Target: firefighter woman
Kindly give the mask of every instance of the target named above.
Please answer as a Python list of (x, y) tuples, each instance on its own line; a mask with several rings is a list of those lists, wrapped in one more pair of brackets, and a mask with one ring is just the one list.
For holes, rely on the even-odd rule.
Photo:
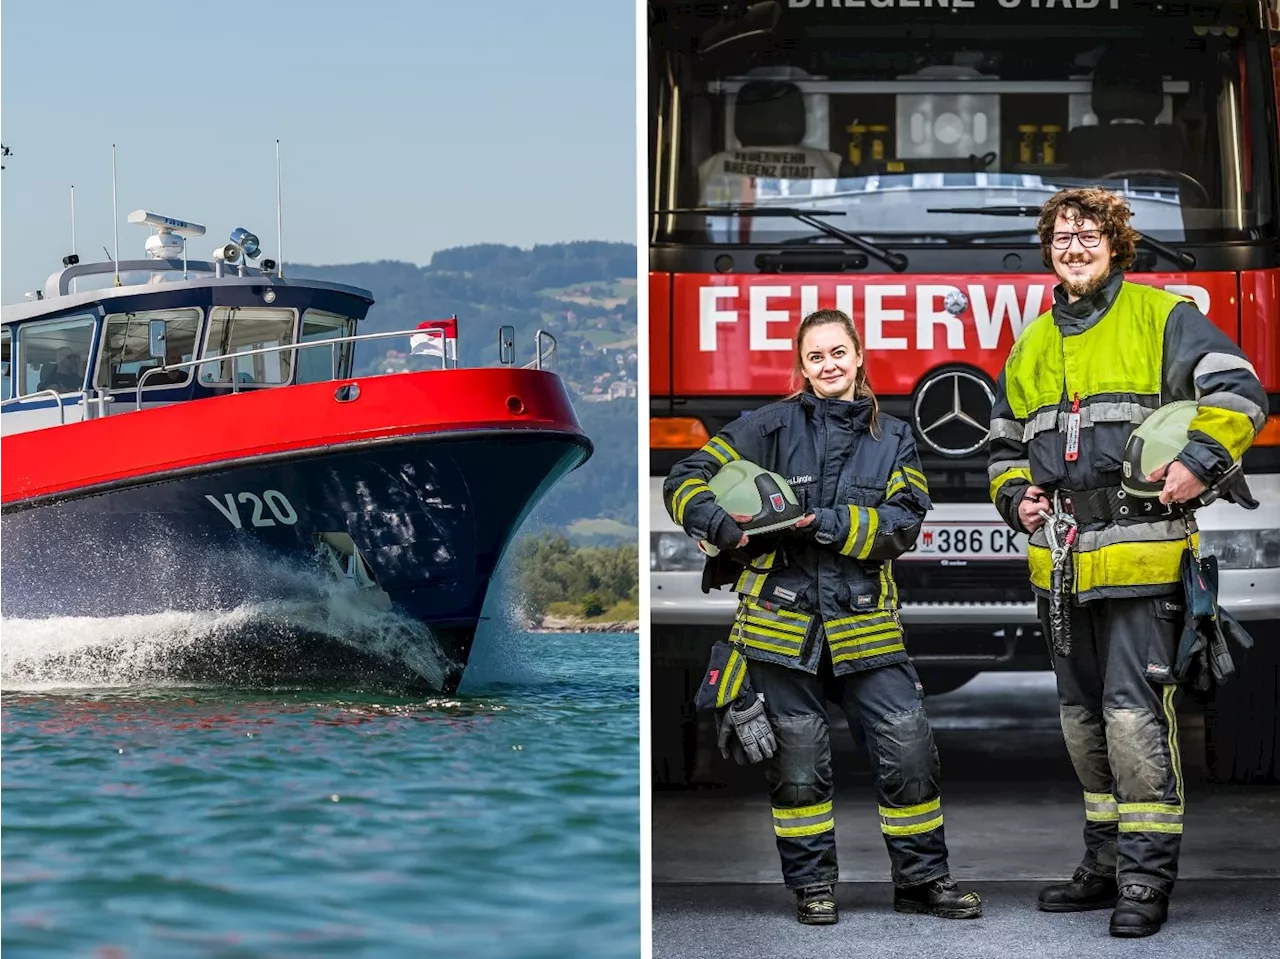
[[(1129, 224), (1132, 213), (1121, 196), (1093, 188), (1060, 191), (1043, 206), (1038, 225), (1044, 263), (1058, 276), (1052, 309), (1022, 330), (998, 379), (990, 429), (990, 496), (1010, 527), (1030, 533), (1028, 566), (1046, 636), (1050, 637), (1066, 748), (1083, 789), (1085, 853), (1071, 880), (1040, 891), (1039, 909), (1060, 912), (1111, 908), (1110, 933), (1122, 937), (1145, 937), (1161, 929), (1177, 873), (1184, 800), (1175, 708), (1174, 656), (1184, 619), (1181, 573), (1184, 552), (1199, 539), (1189, 503), (1225, 478), (1266, 421), (1268, 399), (1252, 366), (1236, 344), (1180, 295), (1127, 281), (1139, 235)], [(1179, 399), (1198, 403), (1183, 450), (1148, 479), (1164, 484), (1158, 498), (1138, 499), (1123, 490), (1126, 446), (1137, 425), (1164, 404)]]
[[(866, 374), (862, 345), (848, 315), (825, 309), (804, 318), (797, 333), (794, 394), (733, 421), (697, 452), (677, 463), (663, 485), (668, 513), (689, 535), (714, 547), (714, 564), (749, 558), (717, 583), (733, 583), (740, 601), (729, 641), (736, 655), (731, 673), (736, 698), (717, 713), (722, 745), (729, 738), (738, 757), (764, 763), (784, 881), (796, 896), (798, 921), (812, 925), (838, 922), (833, 886), (837, 879), (831, 755), (824, 693), (833, 695), (868, 748), (878, 795), (879, 819), (891, 862), (895, 910), (966, 919), (982, 914), (979, 895), (961, 891), (950, 877), (939, 787), (940, 767), (917, 673), (907, 657), (891, 563), (913, 545), (931, 503), (912, 434), (904, 423), (880, 412)], [(778, 474), (791, 488), (802, 514), (789, 530), (751, 539), (749, 515), (725, 511), (709, 484), (722, 468), (739, 460)], [(763, 512), (782, 511), (789, 496), (764, 496)]]

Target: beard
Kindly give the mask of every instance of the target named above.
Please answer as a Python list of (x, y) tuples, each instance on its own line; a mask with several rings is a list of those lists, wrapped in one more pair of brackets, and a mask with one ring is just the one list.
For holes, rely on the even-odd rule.
[(1087, 278), (1075, 279), (1060, 277), (1059, 278), (1066, 292), (1072, 296), (1082, 299), (1090, 297), (1101, 289), (1106, 283), (1110, 274), (1110, 270), (1104, 270), (1098, 274)]

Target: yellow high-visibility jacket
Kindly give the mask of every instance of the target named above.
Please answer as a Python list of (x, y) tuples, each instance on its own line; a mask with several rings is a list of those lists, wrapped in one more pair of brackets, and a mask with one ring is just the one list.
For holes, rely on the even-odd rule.
[[(997, 381), (989, 439), (990, 497), (1007, 523), (1019, 531), (1018, 504), (1028, 486), (1075, 491), (1119, 489), (1124, 450), (1133, 429), (1158, 407), (1176, 400), (1198, 400), (1199, 410), (1191, 425), (1189, 444), (1177, 459), (1203, 482), (1212, 483), (1250, 446), (1267, 417), (1267, 395), (1253, 367), (1239, 347), (1183, 297), (1129, 281), (1117, 270), (1098, 293), (1069, 305), (1060, 285), (1052, 309), (1029, 324), (1018, 338)], [(1180, 561), (1189, 542), (1199, 542), (1194, 518), (1126, 519), (1082, 525), (1074, 549), (1074, 591), (1081, 603), (1094, 598), (1152, 595), (1171, 592), (1180, 579)], [(1052, 565), (1043, 526), (1029, 541), (1028, 557), (1033, 590), (1047, 596)], [(1080, 412), (1078, 459), (1066, 458), (1067, 415), (1075, 408)]]

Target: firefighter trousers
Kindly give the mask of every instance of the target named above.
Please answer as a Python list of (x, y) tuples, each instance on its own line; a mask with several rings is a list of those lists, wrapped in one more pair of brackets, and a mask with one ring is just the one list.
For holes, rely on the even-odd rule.
[[(1095, 874), (1116, 877), (1120, 885), (1141, 884), (1169, 894), (1175, 882), (1183, 825), (1184, 794), (1174, 699), (1177, 688), (1172, 671), (1183, 615), (1182, 596), (1098, 600), (1071, 608), (1071, 653), (1068, 657), (1053, 656), (1065, 745), (1084, 792), (1085, 819), (1083, 868)], [(1039, 617), (1048, 635), (1048, 600), (1038, 600)]]
[(775, 833), (785, 883), (791, 890), (836, 882), (838, 875), (834, 826), (832, 766), (826, 701), (829, 697), (839, 703), (855, 736), (863, 743), (871, 761), (878, 798), (880, 824), (888, 850), (893, 881), (898, 886), (917, 885), (949, 874), (939, 790), (939, 761), (915, 668), (907, 661), (841, 677), (832, 677), (827, 659), (819, 676), (775, 664), (751, 660), (749, 671), (754, 690), (763, 694), (766, 711), (778, 744), (774, 756), (763, 763), (769, 788)]

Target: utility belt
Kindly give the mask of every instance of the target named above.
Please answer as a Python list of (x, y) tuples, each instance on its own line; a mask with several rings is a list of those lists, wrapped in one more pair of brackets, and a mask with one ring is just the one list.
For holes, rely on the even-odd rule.
[(1145, 498), (1133, 496), (1120, 487), (1109, 487), (1089, 490), (1058, 489), (1064, 511), (1070, 513), (1078, 524), (1109, 523), (1119, 521), (1160, 521), (1188, 515), (1190, 511), (1182, 504), (1173, 503), (1163, 504), (1156, 498)]

